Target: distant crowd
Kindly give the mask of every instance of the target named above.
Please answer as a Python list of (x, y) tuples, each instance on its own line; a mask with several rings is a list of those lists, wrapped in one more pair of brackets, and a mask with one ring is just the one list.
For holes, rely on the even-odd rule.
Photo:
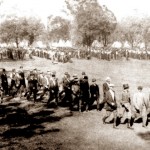
[[(20, 97), (20, 99), (23, 97), (30, 101), (33, 100), (33, 102), (41, 101), (44, 99), (47, 103), (47, 107), (53, 100), (57, 106), (62, 105), (68, 106), (72, 112), (76, 108), (79, 112), (83, 111), (87, 111), (91, 110), (95, 100), (98, 112), (102, 106), (106, 110), (105, 115), (102, 120), (104, 124), (107, 123), (107, 119), (113, 112), (113, 119), (114, 117), (113, 126), (115, 128), (117, 128), (117, 121), (118, 117), (121, 121), (125, 116), (127, 120), (127, 127), (131, 129), (134, 122), (135, 118), (142, 117), (142, 126), (147, 128), (148, 119), (148, 115), (150, 112), (150, 99), (146, 99), (144, 94), (142, 91), (143, 87), (140, 85), (135, 93), (133, 98), (131, 98), (128, 84), (123, 84), (123, 89), (121, 95), (121, 101), (116, 100), (115, 93), (113, 87), (115, 86), (111, 83), (111, 79), (108, 77), (106, 78), (106, 82), (102, 84), (103, 94), (104, 95), (100, 95), (100, 90), (95, 78), (93, 78), (91, 84), (89, 84), (89, 80), (88, 76), (84, 71), (79, 78), (77, 74), (71, 75), (67, 72), (65, 72), (60, 81), (57, 77), (57, 73), (55, 71), (39, 72), (36, 68), (32, 70), (29, 70), (29, 73), (25, 73), (22, 65), (18, 70), (14, 69), (8, 73), (3, 67), (0, 73), (0, 102), (3, 103), (5, 97), (10, 96), (13, 98), (16, 97)], [(117, 113), (120, 108), (123, 110), (121, 114)], [(100, 102), (100, 99), (104, 99)]]
[(72, 62), (71, 58), (84, 59), (90, 59), (91, 57), (95, 57), (99, 59), (100, 60), (109, 60), (107, 61), (116, 60), (121, 60), (122, 58), (126, 58), (126, 60), (129, 60), (130, 58), (134, 59), (145, 60), (150, 60), (150, 51), (146, 50), (133, 49), (111, 48), (104, 48), (94, 49), (94, 48), (89, 51), (87, 50), (77, 49), (61, 47), (59, 48), (54, 48), (56, 49), (48, 48), (26, 48), (28, 49), (22, 48), (0, 48), (0, 60), (7, 58), (15, 60), (22, 60), (26, 58), (32, 58), (32, 56), (35, 56), (52, 60), (54, 62), (60, 62), (64, 63), (68, 62)]

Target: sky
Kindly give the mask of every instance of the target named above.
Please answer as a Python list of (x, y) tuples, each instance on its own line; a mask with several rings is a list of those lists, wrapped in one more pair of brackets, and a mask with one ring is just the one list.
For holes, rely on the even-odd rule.
[[(0, 7), (0, 14), (8, 14), (6, 15), (12, 14), (16, 14), (19, 16), (36, 16), (41, 18), (44, 23), (46, 23), (48, 15), (54, 15), (65, 16), (65, 15), (62, 11), (65, 7), (65, 5), (64, 0), (3, 0), (3, 2)], [(150, 1), (148, 0), (98, 0), (101, 6), (102, 5), (106, 5), (115, 15), (118, 21), (119, 21), (123, 18), (129, 16), (136, 16), (149, 15), (150, 17), (150, 11), (149, 7)]]

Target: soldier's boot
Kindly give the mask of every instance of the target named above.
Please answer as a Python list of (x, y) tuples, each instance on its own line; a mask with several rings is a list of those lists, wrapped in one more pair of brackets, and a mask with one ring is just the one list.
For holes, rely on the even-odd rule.
[(130, 125), (131, 120), (129, 119), (127, 119), (127, 128), (128, 128), (132, 127)]
[(117, 129), (117, 124), (116, 126), (117, 121), (117, 117), (114, 118), (113, 128)]
[(81, 112), (82, 102), (81, 98), (79, 101), (79, 105), (78, 103), (79, 107), (78, 105), (79, 109), (79, 112)]
[(97, 100), (97, 111), (99, 111), (99, 100)]
[(105, 116), (102, 118), (103, 124), (106, 124), (106, 120), (108, 117), (109, 116)]
[(90, 105), (86, 104), (86, 112), (89, 110), (89, 106)]

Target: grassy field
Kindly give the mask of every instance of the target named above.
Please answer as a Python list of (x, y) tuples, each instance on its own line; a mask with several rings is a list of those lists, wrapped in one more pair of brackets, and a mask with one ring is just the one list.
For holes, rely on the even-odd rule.
[[(36, 113), (32, 114), (29, 120), (31, 120), (35, 123), (28, 122), (28, 118), (26, 115), (27, 120), (24, 124), (24, 126), (18, 126), (13, 124), (13, 127), (8, 122), (2, 123), (4, 118), (0, 118), (0, 141), (1, 139), (0, 149), (7, 150), (13, 149), (16, 150), (27, 150), (25, 149), (34, 150), (49, 150), (72, 150), (76, 149), (83, 150), (130, 150), (148, 150), (150, 146), (150, 125), (146, 129), (141, 127), (141, 123), (134, 123), (134, 130), (130, 130), (126, 128), (126, 125), (120, 124), (118, 130), (114, 130), (112, 127), (112, 124), (103, 125), (101, 120), (105, 110), (100, 111), (92, 110), (88, 112), (79, 113), (77, 112), (70, 113), (68, 109), (66, 108), (51, 109), (51, 113), (46, 113), (49, 111), (44, 106), (39, 109), (45, 109), (43, 114), (43, 110), (41, 110), (42, 114)], [(142, 60), (131, 60), (127, 61), (123, 59), (122, 61), (116, 60), (108, 61), (102, 60), (98, 60), (94, 58), (91, 60), (81, 60), (73, 59), (73, 63), (69, 63), (63, 64), (62, 63), (54, 64), (49, 60), (34, 57), (34, 60), (23, 61), (13, 62), (0, 62), (0, 68), (6, 68), (6, 70), (10, 70), (13, 68), (19, 68), (20, 65), (23, 65), (25, 70), (26, 69), (36, 68), (44, 72), (48, 70), (57, 72), (57, 76), (60, 80), (63, 76), (63, 73), (67, 71), (72, 75), (77, 73), (80, 78), (82, 71), (85, 71), (89, 77), (90, 84), (92, 77), (96, 78), (102, 95), (102, 85), (106, 77), (110, 76), (114, 85), (115, 83), (115, 89), (117, 96), (117, 100), (119, 100), (122, 89), (122, 83), (128, 83), (130, 87), (131, 94), (133, 97), (133, 93), (137, 91), (137, 86), (141, 84), (144, 88), (144, 91), (147, 97), (148, 97), (150, 89), (150, 62)], [(14, 132), (20, 132), (20, 134), (14, 134)], [(16, 110), (16, 106), (12, 106), (15, 108), (12, 108)], [(37, 108), (38, 108), (38, 104), (35, 104)], [(5, 106), (3, 105), (1, 108)], [(19, 111), (20, 113), (20, 106)]]

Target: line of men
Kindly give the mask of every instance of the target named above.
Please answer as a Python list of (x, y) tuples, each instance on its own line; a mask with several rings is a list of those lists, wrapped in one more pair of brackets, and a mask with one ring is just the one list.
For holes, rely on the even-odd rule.
[(71, 78), (71, 75), (67, 72), (64, 73), (64, 76), (60, 82), (59, 82), (55, 71), (53, 72), (47, 71), (47, 73), (43, 73), (43, 72), (38, 73), (37, 69), (30, 71), (29, 75), (24, 76), (26, 75), (23, 69), (23, 66), (20, 66), (19, 71), (16, 71), (16, 69), (12, 69), (12, 71), (9, 76), (10, 80), (10, 85), (8, 82), (8, 76), (5, 69), (2, 69), (2, 72), (0, 77), (1, 85), (0, 83), (1, 94), (0, 92), (1, 101), (2, 103), (4, 95), (9, 96), (15, 97), (16, 95), (20, 97), (20, 99), (23, 95), (25, 97), (29, 100), (31, 99), (31, 95), (33, 95), (34, 102), (38, 101), (37, 100), (37, 96), (39, 91), (42, 91), (39, 98), (41, 101), (45, 95), (47, 99), (47, 106), (53, 100), (55, 100), (56, 104), (60, 102), (65, 105), (69, 103), (70, 110), (72, 110), (74, 105), (78, 105), (78, 108), (81, 113), (82, 106), (87, 112), (89, 110), (91, 105), (93, 104), (96, 99), (97, 103), (97, 110), (99, 110), (99, 96), (100, 98), (99, 88), (97, 84), (96, 83), (96, 79), (92, 79), (92, 83), (93, 84), (89, 85), (88, 77), (85, 72), (82, 72), (82, 76), (80, 79), (75, 73)]
[(101, 60), (109, 60), (107, 61), (114, 60), (119, 60), (125, 57), (127, 61), (130, 58), (142, 60), (149, 60), (150, 58), (150, 51), (144, 50), (138, 50), (126, 49), (122, 49), (106, 48), (108, 49), (104, 48), (106, 49), (92, 49), (91, 51), (83, 50), (75, 50), (69, 49), (66, 51), (65, 49), (64, 52), (61, 48), (61, 52), (59, 49), (54, 50), (50, 50), (34, 49), (34, 54), (35, 56), (49, 58), (54, 61), (63, 62), (67, 62), (72, 58), (84, 59), (88, 59), (90, 57), (95, 57)]
[[(142, 90), (143, 90), (143, 88), (142, 86), (138, 86), (137, 89), (138, 90), (134, 95), (132, 100), (131, 98), (129, 89), (129, 85), (127, 84), (123, 84), (123, 90), (121, 96), (120, 104), (118, 105), (115, 94), (114, 88), (114, 84), (111, 84), (111, 80), (108, 76), (108, 78), (106, 78), (106, 82), (103, 84), (104, 100), (104, 109), (106, 110), (105, 115), (102, 120), (104, 124), (106, 123), (106, 119), (112, 114), (113, 114), (114, 121), (113, 124), (113, 128), (117, 128), (117, 117), (119, 117), (119, 119), (123, 119), (122, 122), (124, 122), (126, 118), (127, 120), (127, 128), (133, 129), (132, 128), (133, 124), (135, 119), (138, 118), (142, 117), (142, 125), (143, 127), (147, 127), (148, 123), (148, 115), (150, 112), (150, 99), (145, 97), (145, 95)], [(121, 116), (118, 115), (118, 109), (121, 107), (123, 110)], [(124, 119), (123, 116), (126, 115), (126, 116)]]
[[(69, 105), (70, 110), (73, 110), (77, 104), (80, 113), (82, 109), (87, 111), (90, 110), (92, 105), (96, 100), (97, 106), (97, 110), (99, 110), (100, 104), (100, 90), (95, 78), (92, 79), (92, 84), (89, 84), (89, 79), (85, 72), (82, 72), (82, 76), (80, 79), (75, 73), (72, 77), (68, 72), (65, 72), (63, 77), (61, 81), (59, 82), (55, 72), (48, 71), (46, 74), (42, 72), (39, 74), (36, 68), (30, 72), (30, 74), (25, 77), (25, 74), (22, 65), (17, 73), (15, 69), (13, 69), (10, 75), (11, 82), (9, 87), (8, 84), (8, 79), (7, 74), (5, 69), (2, 70), (1, 77), (1, 82), (0, 91), (1, 103), (3, 100), (3, 95), (10, 95), (14, 97), (18, 93), (20, 97), (25, 96), (29, 100), (31, 99), (31, 95), (33, 95), (34, 102), (38, 101), (37, 100), (38, 91), (43, 91), (40, 95), (40, 100), (42, 100), (44, 96), (47, 96), (47, 106), (52, 100), (56, 100), (55, 101), (58, 106), (59, 102), (65, 105)], [(134, 120), (138, 117), (142, 117), (142, 126), (147, 128), (148, 115), (150, 112), (149, 107), (150, 109), (150, 99), (146, 99), (144, 94), (142, 91), (143, 87), (141, 86), (138, 87), (138, 92), (134, 94), (133, 100), (131, 98), (128, 84), (123, 84), (123, 89), (120, 102), (116, 99), (116, 95), (114, 91), (114, 86), (111, 82), (111, 79), (107, 76), (106, 81), (103, 85), (103, 99), (104, 109), (106, 110), (105, 115), (102, 120), (105, 125), (108, 118), (112, 113), (114, 117), (113, 127), (117, 129), (117, 118), (121, 119), (127, 119), (127, 128), (132, 128)], [(117, 111), (121, 108), (123, 110), (120, 117)], [(122, 117), (126, 116), (126, 118)]]

